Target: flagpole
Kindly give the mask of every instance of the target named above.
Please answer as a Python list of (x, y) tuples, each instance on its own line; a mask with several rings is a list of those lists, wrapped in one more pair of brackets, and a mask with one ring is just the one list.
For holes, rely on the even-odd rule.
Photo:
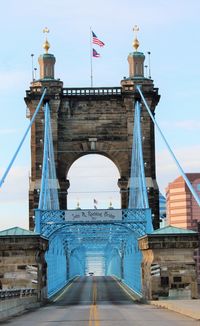
[(93, 55), (92, 50), (92, 30), (90, 26), (90, 62), (91, 74), (90, 78), (91, 76), (91, 87), (93, 87), (93, 68), (92, 53)]

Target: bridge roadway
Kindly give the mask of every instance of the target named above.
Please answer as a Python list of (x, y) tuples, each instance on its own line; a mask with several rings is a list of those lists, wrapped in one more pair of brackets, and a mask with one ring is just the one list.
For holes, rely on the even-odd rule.
[(59, 295), (53, 304), (49, 304), (36, 310), (27, 313), (20, 316), (14, 317), (5, 322), (0, 325), (31, 326), (63, 325), (70, 326), (144, 326), (169, 326), (169, 324), (174, 326), (178, 325), (185, 326), (199, 325), (199, 321), (194, 320), (177, 313), (150, 305), (136, 303), (131, 295), (124, 291), (120, 283), (111, 277), (88, 276), (76, 278), (65, 290), (62, 295)]

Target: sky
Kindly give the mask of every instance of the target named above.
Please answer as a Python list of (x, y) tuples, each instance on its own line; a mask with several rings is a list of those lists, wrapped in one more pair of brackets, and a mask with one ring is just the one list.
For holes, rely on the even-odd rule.
[[(120, 82), (124, 76), (128, 76), (128, 68), (127, 55), (132, 51), (133, 27), (136, 23), (140, 29), (138, 36), (140, 43), (140, 50), (145, 54), (151, 51), (151, 74), (155, 87), (158, 87), (161, 98), (156, 110), (156, 118), (171, 147), (185, 172), (200, 172), (200, 145), (199, 141), (200, 121), (200, 106), (199, 102), (200, 86), (200, 21), (199, 17), (200, 7), (200, 0), (152, 0), (126, 0), (122, 1), (114, 0), (72, 0), (36, 0), (28, 2), (24, 0), (8, 0), (1, 3), (0, 33), (1, 37), (0, 68), (0, 178), (1, 178), (29, 123), (26, 117), (25, 91), (29, 89), (32, 76), (31, 54), (34, 54), (34, 67), (38, 68), (37, 58), (43, 51), (42, 46), (44, 39), (42, 31), (46, 25), (50, 30), (48, 37), (51, 47), (49, 52), (54, 54), (56, 58), (55, 77), (61, 79), (66, 87), (90, 87), (90, 27), (105, 44), (105, 48), (95, 48), (102, 56), (93, 60), (94, 86), (120, 86)], [(15, 226), (28, 228), (28, 188), (30, 165), (30, 136), (25, 142), (3, 186), (0, 190), (0, 229)], [(118, 207), (119, 201), (116, 184), (111, 183), (118, 178), (118, 171), (102, 158), (86, 156), (84, 160), (75, 162), (70, 172), (71, 192), (77, 192), (77, 178), (97, 186), (90, 189), (90, 198), (86, 200), (83, 193), (76, 193), (71, 203), (71, 208), (75, 207), (78, 200), (83, 208), (84, 203), (92, 207), (94, 198), (98, 197), (99, 207), (107, 207), (111, 199), (114, 206)], [(156, 146), (157, 180), (163, 194), (168, 183), (174, 180), (180, 174), (168, 153), (159, 135), (156, 132)], [(102, 187), (105, 195), (99, 200)], [(90, 168), (83, 175), (86, 167)], [(36, 70), (36, 79), (39, 74)]]

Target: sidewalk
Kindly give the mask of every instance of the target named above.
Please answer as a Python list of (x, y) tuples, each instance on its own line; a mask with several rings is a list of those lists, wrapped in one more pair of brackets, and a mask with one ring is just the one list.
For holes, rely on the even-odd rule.
[(155, 305), (159, 307), (165, 308), (182, 314), (192, 318), (195, 319), (200, 320), (200, 299), (196, 299), (192, 300), (167, 300), (149, 301), (150, 304)]

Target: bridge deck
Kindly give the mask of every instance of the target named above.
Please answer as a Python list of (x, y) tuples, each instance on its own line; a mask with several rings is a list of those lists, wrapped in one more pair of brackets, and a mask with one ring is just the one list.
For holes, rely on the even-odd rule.
[(61, 296), (54, 303), (23, 315), (9, 320), (8, 324), (14, 326), (37, 325), (44, 326), (48, 325), (55, 326), (60, 324), (70, 326), (128, 326), (132, 325), (137, 326), (150, 325), (148, 326), (163, 325), (165, 326), (170, 324), (174, 326), (183, 325), (183, 324), (188, 326), (197, 325), (195, 320), (176, 313), (149, 305), (143, 305), (135, 303), (122, 289), (120, 285), (111, 277), (95, 277), (87, 277), (77, 278), (74, 282), (70, 284)]
[(133, 300), (127, 295), (115, 279), (111, 277), (91, 276), (93, 277), (80, 277), (74, 280), (73, 285), (69, 285), (69, 287), (64, 295), (57, 300), (56, 305), (75, 305), (108, 304), (132, 304)]

